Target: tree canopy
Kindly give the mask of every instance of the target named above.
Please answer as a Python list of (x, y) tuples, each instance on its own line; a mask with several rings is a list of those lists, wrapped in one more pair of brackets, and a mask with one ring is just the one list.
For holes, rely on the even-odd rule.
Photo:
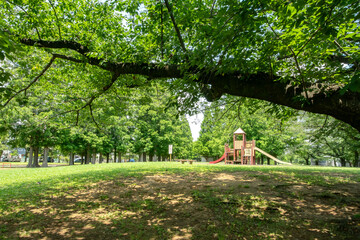
[[(93, 105), (98, 98), (113, 88), (133, 88), (146, 85), (155, 80), (161, 81), (165, 85), (170, 85), (179, 108), (192, 106), (201, 95), (212, 101), (226, 94), (260, 99), (297, 109), (330, 115), (349, 124), (360, 131), (359, 24), (360, 6), (356, 0), (291, 1), (272, 0), (180, 1), (159, 0), (135, 1), (113, 1), (79, 0), (70, 1), (34, 0), (1, 0), (0, 19), (1, 100), (4, 107), (14, 100), (20, 101), (28, 99), (27, 91), (35, 85), (46, 88), (55, 87), (59, 92), (49, 101), (64, 113), (78, 113)], [(13, 71), (22, 66), (22, 72)], [(41, 93), (33, 93), (36, 97)]]

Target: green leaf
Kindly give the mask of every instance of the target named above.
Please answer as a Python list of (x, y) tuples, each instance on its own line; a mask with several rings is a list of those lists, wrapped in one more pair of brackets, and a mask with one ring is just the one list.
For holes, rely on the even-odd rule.
[(354, 75), (351, 80), (350, 84), (348, 85), (348, 89), (354, 92), (359, 92), (360, 94), (360, 73), (358, 73)]

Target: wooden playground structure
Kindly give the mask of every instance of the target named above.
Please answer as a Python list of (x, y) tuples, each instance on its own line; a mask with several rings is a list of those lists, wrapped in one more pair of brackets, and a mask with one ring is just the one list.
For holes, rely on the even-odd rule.
[[(228, 144), (225, 144), (225, 148), (223, 156), (217, 160), (210, 162), (210, 164), (214, 164), (225, 160), (225, 164), (231, 164), (252, 165), (256, 165), (255, 150), (275, 161), (280, 164), (287, 164), (291, 165), (290, 163), (284, 162), (267, 153), (259, 148), (255, 144), (255, 140), (246, 141), (246, 133), (240, 128), (234, 132), (233, 137), (233, 148), (230, 148)], [(243, 139), (238, 139), (241, 135)]]

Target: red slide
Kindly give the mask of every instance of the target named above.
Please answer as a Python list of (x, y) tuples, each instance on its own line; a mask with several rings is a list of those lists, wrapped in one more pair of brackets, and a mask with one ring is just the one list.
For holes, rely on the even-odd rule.
[(211, 164), (215, 164), (220, 162), (224, 160), (225, 158), (225, 152), (222, 157), (217, 160), (210, 162), (209, 163)]

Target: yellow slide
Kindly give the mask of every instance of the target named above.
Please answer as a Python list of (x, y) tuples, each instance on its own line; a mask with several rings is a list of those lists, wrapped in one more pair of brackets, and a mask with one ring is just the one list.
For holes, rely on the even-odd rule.
[(258, 151), (271, 159), (280, 164), (283, 164), (292, 165), (291, 163), (285, 162), (282, 161), (269, 154), (262, 150), (256, 147), (254, 149)]

